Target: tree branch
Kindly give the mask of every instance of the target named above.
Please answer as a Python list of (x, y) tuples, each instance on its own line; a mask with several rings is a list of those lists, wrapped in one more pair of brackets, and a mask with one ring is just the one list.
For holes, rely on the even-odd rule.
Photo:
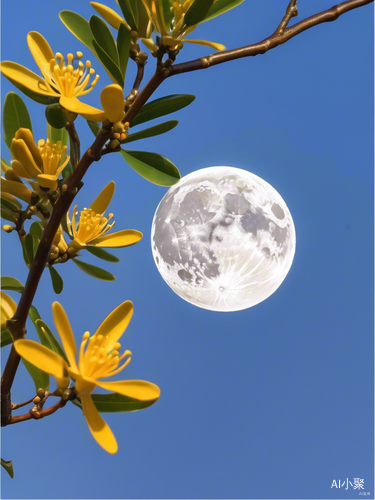
[[(112, 125), (109, 121), (105, 121), (100, 131), (92, 145), (85, 153), (78, 164), (77, 167), (65, 182), (66, 190), (63, 189), (60, 197), (53, 209), (51, 217), (44, 231), (34, 259), (31, 265), (25, 287), (13, 318), (9, 322), (9, 329), (12, 335), (14, 341), (23, 338), (26, 333), (25, 326), (29, 310), (32, 304), (37, 288), (48, 258), (52, 242), (62, 219), (65, 215), (82, 184), (81, 180), (92, 163), (100, 159), (101, 155), (101, 151), (105, 143), (110, 138)], [(7, 425), (11, 418), (10, 392), (20, 360), (13, 344), (2, 376), (1, 387), (1, 400), (2, 408), (1, 425)]]
[(287, 25), (293, 14), (293, 0), (289, 5), (285, 15), (277, 30), (269, 37), (258, 43), (235, 49), (221, 52), (194, 60), (172, 66), (170, 69), (170, 76), (207, 68), (219, 64), (245, 57), (254, 56), (264, 53), (286, 42), (295, 36), (306, 30), (323, 23), (337, 20), (342, 14), (371, 3), (375, 0), (348, 0), (303, 20), (288, 28)]
[(31, 408), (29, 412), (25, 414), (11, 417), (7, 425), (13, 424), (32, 419), (38, 420), (50, 415), (51, 415), (61, 408), (63, 408), (68, 402), (62, 399), (58, 403), (46, 409), (40, 410), (41, 411), (34, 410), (35, 407)]

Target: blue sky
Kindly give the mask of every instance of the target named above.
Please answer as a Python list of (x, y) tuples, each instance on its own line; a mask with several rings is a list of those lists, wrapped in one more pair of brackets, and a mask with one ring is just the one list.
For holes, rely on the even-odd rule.
[[(133, 300), (135, 312), (122, 346), (133, 351), (133, 360), (122, 377), (149, 380), (161, 386), (161, 398), (155, 406), (141, 412), (105, 415), (119, 442), (119, 454), (110, 457), (93, 441), (80, 410), (71, 405), (40, 422), (30, 421), (7, 427), (2, 431), (2, 458), (14, 461), (15, 479), (2, 475), (2, 498), (358, 498), (358, 491), (331, 488), (333, 480), (363, 478), (368, 498), (374, 498), (373, 451), (373, 5), (351, 11), (334, 22), (311, 29), (269, 53), (169, 79), (155, 93), (154, 98), (177, 93), (197, 94), (195, 102), (172, 117), (181, 120), (177, 128), (165, 135), (134, 144), (134, 149), (159, 152), (170, 158), (179, 168), (182, 176), (201, 168), (223, 164), (246, 169), (268, 181), (282, 196), (293, 215), (298, 243), (293, 265), (282, 286), (265, 301), (249, 309), (233, 313), (216, 313), (197, 308), (179, 298), (163, 281), (153, 261), (150, 245), (150, 230), (154, 212), (167, 189), (150, 184), (128, 167), (119, 155), (108, 155), (90, 168), (76, 202), (86, 207), (108, 181), (116, 181), (116, 191), (111, 207), (118, 228), (136, 228), (144, 233), (143, 241), (132, 247), (114, 251), (122, 263), (102, 265), (118, 277), (113, 283), (97, 281), (82, 273), (71, 263), (58, 267), (65, 283), (62, 295), (55, 297), (48, 274), (43, 276), (34, 304), (52, 328), (51, 303), (57, 298), (68, 312), (77, 340), (87, 330), (92, 332), (115, 306), (127, 299)], [(94, 12), (89, 3), (70, 0), (58, 2), (14, 0), (2, 4), (2, 59), (15, 61), (38, 71), (26, 45), (26, 34), (33, 29), (42, 33), (56, 52), (82, 51), (101, 75), (101, 85), (110, 83), (99, 63), (64, 27), (58, 17), (59, 9), (75, 10), (88, 19)], [(197, 37), (224, 43), (229, 49), (259, 41), (273, 32), (283, 16), (287, 1), (247, 0), (240, 7), (198, 28)], [(2, 233), (2, 273), (25, 281), (27, 276), (16, 235)], [(34, 384), (21, 366), (11, 393), (14, 403), (31, 398)], [(25, 98), (32, 118), (35, 138), (45, 137), (44, 107)], [(300, 2), (298, 20), (330, 7), (331, 0)], [(198, 46), (187, 46), (178, 58), (182, 62), (211, 52)], [(93, 137), (83, 120), (76, 121), (83, 148), (90, 146)], [(89, 103), (99, 105), (99, 87), (86, 98)], [(2, 99), (14, 88), (3, 78)], [(32, 325), (28, 325), (28, 338), (37, 338)], [(84, 260), (101, 266), (100, 261), (90, 255)], [(146, 78), (153, 73), (153, 60), (147, 66)], [(2, 156), (9, 160), (11, 155), (4, 144)]]

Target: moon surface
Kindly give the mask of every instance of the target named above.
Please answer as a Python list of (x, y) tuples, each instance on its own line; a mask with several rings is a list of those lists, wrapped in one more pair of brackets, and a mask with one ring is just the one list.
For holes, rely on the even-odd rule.
[(245, 170), (225, 166), (206, 168), (190, 173), (169, 189), (157, 208), (153, 221), (151, 233), (152, 253), (160, 274), (173, 291), (186, 301), (199, 307), (215, 311), (236, 311), (251, 307), (266, 299), (280, 286), (289, 271), (294, 257), (296, 240), (294, 223), (287, 206), (277, 191), (263, 179)]

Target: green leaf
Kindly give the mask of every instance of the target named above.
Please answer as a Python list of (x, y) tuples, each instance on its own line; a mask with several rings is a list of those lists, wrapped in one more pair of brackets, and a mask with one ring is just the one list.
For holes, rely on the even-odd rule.
[(28, 232), (40, 240), (42, 238), (43, 230), (43, 229), (39, 223), (39, 222), (36, 221), (32, 223)]
[(85, 45), (97, 56), (93, 43), (93, 36), (88, 21), (78, 14), (72, 11), (66, 10), (59, 13), (60, 19), (63, 23), (73, 35)]
[(36, 237), (29, 233), (28, 233), (25, 238), (23, 248), (25, 252), (26, 262), (29, 264), (31, 264), (33, 260), (39, 245), (39, 241)]
[(63, 288), (63, 280), (60, 275), (54, 267), (50, 266), (48, 267), (50, 274), (54, 291), (56, 294), (60, 294), (62, 292)]
[(47, 390), (49, 389), (49, 375), (22, 358), (22, 360), (26, 368), (33, 380), (35, 385), (36, 391), (40, 388)]
[(245, 0), (216, 0), (208, 12), (206, 17), (204, 18), (203, 22), (205, 22), (214, 18), (236, 7), (241, 4)]
[(204, 20), (206, 16), (214, 2), (214, 0), (195, 0), (186, 13), (184, 19), (186, 26), (192, 26), (197, 24)]
[(2, 207), (1, 210), (1, 217), (6, 220), (10, 222), (14, 222), (14, 212), (9, 210)]
[(47, 106), (45, 110), (45, 113), (46, 119), (49, 125), (55, 129), (59, 130), (64, 128), (67, 122), (67, 121), (66, 117), (59, 104), (52, 104), (48, 106)]
[(107, 25), (102, 19), (95, 15), (92, 15), (89, 21), (89, 25), (93, 36), (98, 45), (102, 48), (113, 61), (117, 65), (119, 64), (117, 48), (114, 39), (110, 30)]
[(157, 99), (147, 104), (143, 107), (139, 113), (132, 122), (130, 126), (135, 126), (150, 120), (172, 113), (181, 109), (187, 106), (193, 102), (195, 98), (195, 95), (183, 94), (176, 94)]
[[(109, 394), (91, 394), (94, 403), (96, 407), (100, 413), (125, 412), (129, 412), (141, 410), (149, 407), (153, 405), (157, 400), (157, 399), (149, 401), (142, 401), (122, 395), (115, 393)], [(78, 398), (72, 401), (74, 404), (80, 408), (82, 408)]]
[(100, 130), (100, 127), (97, 122), (92, 121), (88, 120), (87, 119), (88, 126), (89, 124), (90, 129), (96, 138)]
[(63, 146), (67, 146), (68, 142), (68, 133), (66, 129), (65, 128), (57, 129), (52, 126), (48, 123), (47, 124), (47, 137), (52, 143), (56, 143), (61, 140)]
[(50, 329), (46, 323), (41, 319), (39, 314), (37, 310), (33, 305), (29, 310), (29, 316), (32, 321), (34, 325), (40, 340), (41, 344), (50, 349), (59, 355), (69, 364), (67, 357), (64, 351)]
[(7, 290), (16, 291), (20, 293), (23, 293), (24, 287), (22, 283), (18, 280), (15, 278), (8, 276), (2, 276), (1, 279), (1, 289), (3, 290)]
[(116, 277), (112, 275), (112, 274), (105, 270), (74, 258), (72, 260), (82, 271), (91, 276), (97, 279), (107, 281), (114, 281)]
[(122, 12), (125, 19), (132, 29), (133, 30), (137, 31), (137, 24), (135, 16), (130, 3), (129, 0), (118, 0), (118, 2)]
[(131, 36), (131, 32), (124, 23), (121, 23), (118, 31), (117, 42), (117, 48), (119, 59), (119, 65), (122, 76), (125, 81), (125, 77), (129, 56), (130, 50)]
[(171, 9), (173, 1), (172, 3), (168, 0), (162, 0), (162, 5), (164, 16), (165, 23), (167, 28), (170, 28), (170, 25), (172, 20), (174, 16), (172, 9)]
[(0, 336), (1, 334), (0, 341), (0, 346), (1, 348), (6, 346), (12, 343), (13, 341), (12, 337), (9, 331), (5, 329), (6, 330), (1, 331)]
[(14, 476), (13, 466), (13, 462), (11, 461), (6, 461), (1, 458), (1, 463), (2, 467), (6, 470), (10, 477), (13, 478)]
[(14, 92), (9, 92), (5, 99), (3, 110), (3, 133), (5, 142), (9, 148), (16, 133), (19, 128), (26, 128), (32, 130), (31, 120), (26, 106), (21, 97)]
[(7, 199), (5, 198), (1, 198), (1, 207), (12, 212), (15, 212), (21, 209), (22, 207), (22, 205), (16, 199), (12, 200)]
[(86, 248), (85, 249), (95, 256), (101, 259), (106, 261), (115, 263), (120, 262), (120, 259), (103, 249), (98, 247), (94, 247), (86, 246)]
[(124, 86), (124, 80), (122, 76), (121, 72), (119, 68), (116, 64), (103, 49), (99, 46), (95, 40), (93, 40), (93, 44), (95, 48), (98, 58), (103, 65), (106, 70), (114, 83), (118, 83), (123, 89)]
[(131, 134), (123, 141), (121, 141), (121, 144), (129, 143), (135, 141), (155, 136), (163, 134), (171, 130), (177, 126), (178, 122), (177, 120), (171, 120), (160, 124), (143, 130), (137, 133)]
[(40, 319), (37, 319), (34, 324), (36, 328), (39, 337), (42, 344), (49, 348), (64, 359), (69, 365), (68, 359), (64, 351), (48, 326), (45, 322)]
[(120, 152), (129, 165), (140, 175), (153, 183), (162, 186), (169, 187), (177, 183), (181, 176), (176, 166), (169, 160), (163, 156), (156, 153), (143, 152), (137, 151), (128, 151), (122, 150)]

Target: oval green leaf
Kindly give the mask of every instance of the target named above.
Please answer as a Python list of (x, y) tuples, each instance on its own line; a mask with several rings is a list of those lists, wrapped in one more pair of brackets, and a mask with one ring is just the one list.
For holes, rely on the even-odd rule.
[(39, 222), (36, 221), (32, 223), (30, 227), (29, 232), (40, 240), (42, 236), (43, 232), (43, 230)]
[(46, 119), (49, 125), (55, 129), (59, 130), (64, 128), (67, 122), (67, 121), (66, 117), (59, 104), (53, 104), (46, 107), (45, 112)]
[(121, 150), (120, 152), (128, 164), (140, 175), (149, 181), (160, 186), (169, 187), (177, 183), (181, 177), (180, 173), (176, 166), (169, 160), (160, 154), (147, 152)]
[(12, 337), (9, 331), (7, 330), (3, 330), (0, 334), (0, 348), (4, 347), (12, 343), (13, 342)]
[(86, 246), (86, 250), (88, 251), (95, 256), (101, 259), (106, 261), (115, 263), (120, 262), (120, 259), (107, 251), (103, 249), (98, 247), (94, 247)]
[(184, 19), (186, 26), (192, 26), (197, 24), (204, 20), (206, 16), (214, 2), (214, 0), (195, 0), (186, 13)]
[(177, 120), (171, 120), (160, 124), (143, 130), (137, 133), (131, 134), (123, 141), (121, 141), (121, 145), (122, 144), (128, 143), (147, 138), (163, 134), (171, 130), (177, 126), (178, 122)]
[(131, 40), (131, 31), (126, 27), (124, 23), (121, 23), (119, 29), (117, 39), (117, 48), (119, 60), (119, 65), (122, 76), (125, 80), (125, 76), (129, 57)]
[(117, 47), (111, 32), (106, 23), (102, 19), (95, 15), (92, 15), (89, 21), (89, 25), (93, 36), (95, 40), (98, 44), (117, 65), (119, 64), (118, 57)]
[(72, 11), (66, 10), (61, 11), (59, 15), (60, 19), (63, 23), (73, 35), (85, 45), (96, 55), (97, 55), (94, 47), (92, 41), (93, 41), (93, 37), (88, 21), (78, 14)]
[(36, 391), (40, 388), (47, 390), (49, 389), (49, 375), (22, 358), (22, 360), (26, 368), (33, 380), (35, 385)]
[(8, 290), (15, 291), (21, 293), (23, 293), (24, 287), (23, 285), (20, 281), (15, 278), (8, 276), (2, 276), (1, 279), (1, 289), (4, 290)]
[(1, 207), (4, 208), (4, 209), (14, 213), (22, 208), (22, 205), (16, 199), (12, 200), (7, 199), (5, 198), (1, 198)]
[(62, 292), (63, 288), (63, 280), (60, 275), (54, 267), (50, 266), (48, 268), (50, 273), (52, 284), (54, 291), (56, 294), (60, 294)]
[(9, 92), (5, 99), (3, 110), (3, 133), (5, 142), (9, 148), (16, 133), (19, 128), (26, 128), (32, 130), (31, 120), (26, 106), (21, 97), (14, 92)]
[(13, 466), (13, 462), (11, 461), (6, 461), (1, 458), (1, 463), (2, 467), (6, 470), (10, 477), (13, 478), (14, 476)]
[(130, 2), (128, 1), (130, 0), (118, 0), (118, 3), (125, 19), (132, 29), (133, 30), (138, 31), (136, 19)]
[(97, 56), (100, 61), (110, 77), (114, 83), (118, 83), (123, 89), (124, 86), (124, 80), (122, 76), (121, 72), (119, 68), (116, 64), (110, 57), (98, 44), (95, 39), (93, 41), (93, 45), (97, 54)]
[(192, 103), (195, 99), (195, 95), (183, 94), (176, 94), (157, 99), (147, 104), (143, 107), (139, 113), (131, 123), (131, 126), (135, 126), (140, 124), (165, 115), (172, 113), (181, 109), (187, 106)]
[(105, 270), (74, 258), (72, 260), (82, 271), (91, 276), (97, 279), (107, 281), (114, 281), (116, 277), (112, 275), (112, 274)]
[(15, 222), (14, 219), (14, 212), (9, 210), (2, 207), (1, 208), (1, 217), (6, 220), (10, 222)]
[(52, 126), (48, 123), (47, 124), (47, 137), (52, 143), (56, 143), (61, 140), (63, 146), (67, 146), (68, 144), (68, 138), (69, 138), (67, 130), (65, 128), (57, 129)]
[(202, 22), (205, 22), (210, 20), (236, 7), (245, 1), (243, 0), (216, 0), (209, 10), (206, 16)]
[(32, 305), (29, 311), (29, 316), (32, 321), (34, 325), (40, 340), (41, 344), (50, 349), (59, 355), (69, 364), (67, 357), (64, 351), (50, 329), (46, 323), (41, 319), (37, 309)]
[(24, 246), (23, 246), (25, 258), (27, 264), (31, 264), (34, 258), (34, 240), (33, 235), (29, 233), (29, 234), (26, 235), (24, 242)]
[[(92, 398), (94, 403), (96, 407), (100, 413), (125, 412), (129, 412), (141, 410), (149, 407), (153, 405), (157, 400), (157, 399), (149, 401), (142, 401), (124, 396), (117, 393), (112, 393), (110, 394), (92, 394)], [(82, 408), (79, 399), (71, 401), (80, 408)]]

